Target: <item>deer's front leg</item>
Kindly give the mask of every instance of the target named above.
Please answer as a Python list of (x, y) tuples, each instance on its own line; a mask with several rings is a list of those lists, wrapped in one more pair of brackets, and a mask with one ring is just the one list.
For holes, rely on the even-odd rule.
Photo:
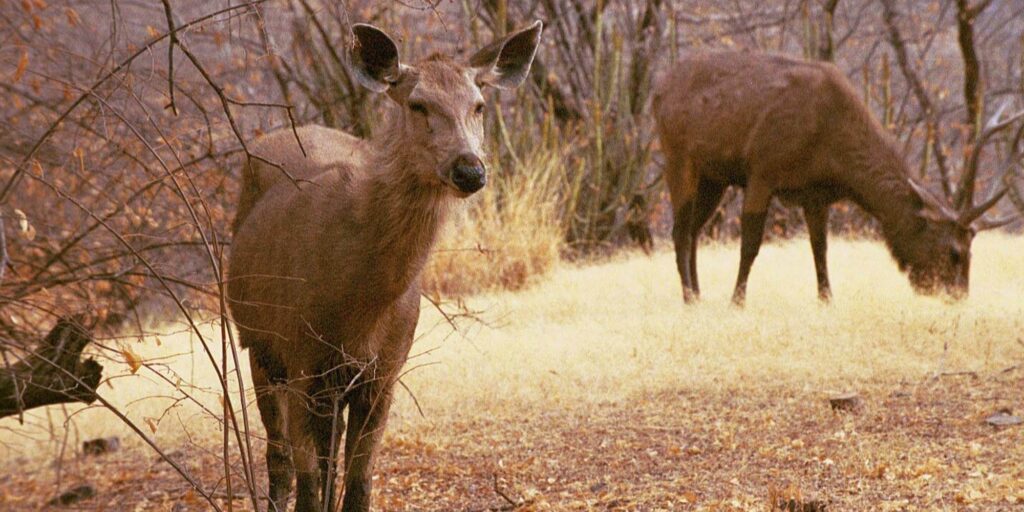
[(772, 189), (765, 184), (752, 180), (745, 189), (741, 221), (741, 255), (738, 275), (733, 297), (733, 304), (742, 307), (745, 302), (748, 277), (753, 263), (758, 254), (762, 242), (769, 204), (772, 196)]
[(370, 389), (358, 391), (349, 401), (349, 413), (345, 441), (345, 463), (343, 512), (365, 512), (370, 510), (372, 486), (372, 473), (377, 450), (384, 432), (391, 402), (393, 382), (375, 384), (371, 383), (366, 384)]

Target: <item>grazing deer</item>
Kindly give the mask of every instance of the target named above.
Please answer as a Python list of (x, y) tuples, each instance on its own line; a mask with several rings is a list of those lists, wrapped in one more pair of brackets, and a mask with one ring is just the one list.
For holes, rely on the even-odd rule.
[[(271, 508), (284, 512), (295, 474), (297, 512), (335, 510), (335, 462), (344, 430), (344, 487), (342, 511), (367, 511), (370, 506), (373, 462), (385, 425), (395, 385), (410, 349), (420, 310), (419, 276), (453, 199), (467, 197), (486, 185), (482, 151), (484, 102), (481, 91), (486, 85), (504, 89), (517, 87), (527, 76), (541, 37), (541, 22), (482, 48), (464, 64), (438, 54), (411, 66), (400, 63), (397, 46), (386, 33), (370, 25), (356, 24), (349, 65), (358, 82), (374, 92), (386, 92), (392, 102), (384, 128), (367, 142), (328, 128), (312, 126), (269, 134), (251, 145), (255, 156), (245, 168), (231, 256), (228, 295), (242, 345), (249, 350), (257, 402), (268, 437), (267, 460)], [(341, 412), (348, 407), (347, 429)]]
[(973, 222), (1002, 197), (1001, 193), (979, 204), (956, 212), (909, 178), (908, 167), (891, 137), (875, 119), (841, 71), (829, 63), (801, 61), (780, 56), (730, 51), (708, 51), (686, 54), (658, 83), (652, 103), (662, 149), (666, 156), (665, 176), (674, 210), (673, 238), (685, 302), (690, 303), (700, 297), (695, 258), (699, 232), (717, 207), (727, 186), (745, 187), (741, 221), (741, 259), (733, 299), (739, 306), (744, 302), (748, 275), (761, 243), (770, 199), (774, 196), (802, 206), (807, 223), (817, 275), (819, 297), (826, 302), (831, 296), (826, 260), (826, 236), (830, 204), (849, 198), (878, 220), (891, 254), (917, 291), (924, 293), (946, 292), (955, 297), (967, 295), (971, 242), (977, 228), (995, 227)]

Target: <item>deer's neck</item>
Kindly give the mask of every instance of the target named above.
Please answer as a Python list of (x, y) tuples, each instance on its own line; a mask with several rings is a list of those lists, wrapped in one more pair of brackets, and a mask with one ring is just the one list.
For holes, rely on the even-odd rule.
[(852, 194), (853, 200), (866, 211), (877, 219), (881, 225), (884, 237), (894, 257), (902, 268), (911, 258), (911, 244), (919, 227), (922, 202), (920, 198), (908, 183), (909, 169), (905, 161), (888, 137), (881, 134), (871, 134), (866, 143), (859, 144), (842, 152), (842, 161), (836, 162), (840, 167), (839, 174)]
[(377, 275), (376, 292), (387, 298), (400, 295), (416, 282), (446, 218), (450, 200), (445, 190), (436, 184), (424, 183), (416, 167), (421, 164), (414, 156), (401, 151), (401, 144), (389, 144), (377, 147), (370, 164), (374, 170), (366, 185), (366, 205), (363, 212), (369, 235), (366, 244), (372, 273)]

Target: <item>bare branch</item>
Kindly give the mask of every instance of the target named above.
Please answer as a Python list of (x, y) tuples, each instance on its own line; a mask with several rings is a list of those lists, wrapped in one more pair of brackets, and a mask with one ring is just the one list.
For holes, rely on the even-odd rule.
[[(897, 24), (897, 16), (894, 0), (881, 0), (883, 11), (883, 20), (886, 27), (887, 36), (896, 56), (897, 62), (903, 75), (920, 106), (924, 117), (935, 127), (939, 125), (933, 100), (927, 92), (922, 81), (910, 62), (905, 42)], [(936, 136), (932, 144), (933, 154), (940, 172), (942, 189), (946, 199), (951, 199), (953, 195), (952, 178), (948, 163), (945, 149), (941, 141), (941, 137)]]
[(7, 267), (9, 263), (9, 256), (7, 250), (7, 245), (4, 218), (5, 215), (2, 209), (0, 211), (0, 285), (2, 285)]
[[(15, 168), (15, 172), (0, 191), (0, 204), (5, 204), (7, 197), (41, 147), (61, 125), (65, 119), (87, 99), (93, 95), (102, 85), (122, 71), (126, 69), (140, 56), (147, 53), (160, 42), (170, 37), (172, 33), (165, 33), (152, 40), (137, 50), (104, 75), (78, 96), (50, 125), (43, 135), (37, 139), (26, 155), (21, 160)], [(238, 10), (249, 8), (268, 0), (252, 0), (252, 1), (227, 7), (200, 17), (176, 28), (174, 34), (195, 27), (224, 14)]]
[(168, 44), (168, 85), (169, 103), (167, 107), (171, 110), (176, 117), (178, 112), (175, 102), (174, 71), (174, 49), (178, 41), (177, 33), (175, 27), (174, 17), (169, 2), (163, 2), (170, 40)]
[(978, 172), (979, 156), (984, 150), (985, 141), (980, 140), (979, 134), (982, 112), (984, 108), (980, 64), (974, 41), (974, 20), (989, 4), (987, 0), (972, 8), (968, 4), (968, 0), (956, 0), (957, 14), (958, 41), (963, 61), (963, 70), (964, 76), (963, 93), (967, 116), (966, 123), (970, 128), (971, 146), (968, 161), (963, 170), (954, 201), (955, 208), (962, 211), (971, 209)]

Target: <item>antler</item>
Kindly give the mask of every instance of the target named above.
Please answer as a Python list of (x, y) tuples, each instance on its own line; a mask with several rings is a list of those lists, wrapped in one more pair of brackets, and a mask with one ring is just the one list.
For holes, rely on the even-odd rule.
[(976, 231), (982, 231), (992, 229), (994, 229), (1008, 225), (1022, 219), (1020, 214), (1014, 214), (998, 219), (993, 220), (981, 219), (978, 220), (972, 224)]
[(936, 210), (949, 219), (958, 219), (958, 214), (953, 210), (947, 204), (932, 193), (925, 187), (911, 178), (907, 178), (907, 181), (911, 187), (918, 195), (925, 204)]

